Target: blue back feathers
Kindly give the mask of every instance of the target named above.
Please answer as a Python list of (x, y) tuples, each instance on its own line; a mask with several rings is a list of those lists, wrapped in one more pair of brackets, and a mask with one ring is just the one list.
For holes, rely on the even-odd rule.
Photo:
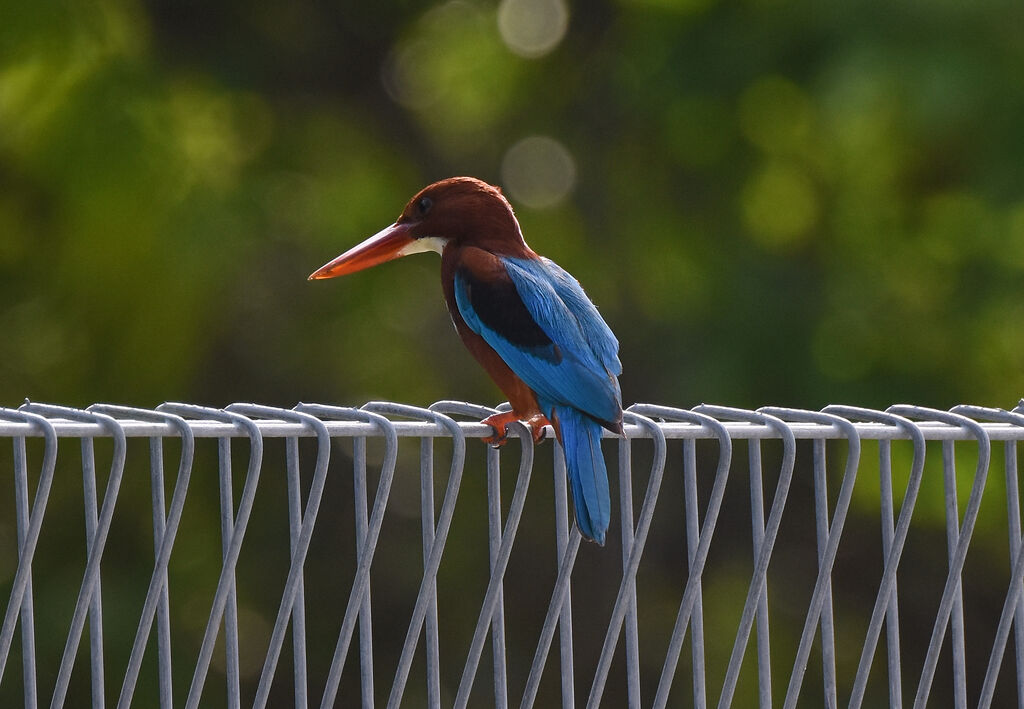
[(564, 448), (578, 526), (584, 535), (603, 544), (610, 514), (607, 473), (600, 447), (602, 425), (617, 431), (621, 421), (621, 393), (617, 378), (621, 371), (616, 338), (576, 280), (551, 260), (499, 257), (509, 280), (483, 281), (464, 271), (455, 271), (455, 297), (460, 312), (468, 327), (481, 336), (535, 393), (542, 411), (556, 426)]
[(466, 275), (456, 272), (455, 297), (461, 314), (469, 327), (482, 336), (510, 367), (541, 399), (577, 408), (597, 420), (614, 425), (620, 419), (621, 395), (617, 379), (621, 366), (617, 354), (618, 342), (576, 280), (550, 260), (506, 258), (501, 260), (522, 304), (534, 322), (550, 341), (550, 346), (531, 341), (529, 346), (506, 332), (487, 314), (479, 312), (481, 305), (472, 298)]

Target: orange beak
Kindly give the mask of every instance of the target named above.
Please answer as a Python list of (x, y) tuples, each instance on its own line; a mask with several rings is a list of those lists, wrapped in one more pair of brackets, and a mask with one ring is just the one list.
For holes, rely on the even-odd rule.
[(357, 272), (388, 261), (393, 260), (417, 251), (414, 247), (416, 241), (409, 233), (410, 225), (396, 223), (382, 230), (321, 267), (309, 276), (309, 280), (318, 280), (332, 278)]

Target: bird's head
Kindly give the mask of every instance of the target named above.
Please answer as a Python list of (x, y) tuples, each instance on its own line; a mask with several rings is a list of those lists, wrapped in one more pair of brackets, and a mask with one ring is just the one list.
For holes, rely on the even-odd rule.
[(501, 255), (524, 256), (532, 253), (524, 242), (511, 206), (498, 188), (472, 177), (453, 177), (433, 183), (420, 191), (406, 205), (397, 221), (326, 264), (309, 276), (310, 280), (327, 279), (356, 272), (407, 255), (428, 251), (443, 253), (448, 244), (473, 245)]

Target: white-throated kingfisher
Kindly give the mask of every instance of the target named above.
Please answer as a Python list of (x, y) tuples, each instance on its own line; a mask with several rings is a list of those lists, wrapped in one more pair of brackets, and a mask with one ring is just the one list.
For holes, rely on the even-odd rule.
[(309, 279), (325, 279), (348, 274), (413, 253), (435, 251), (441, 254), (441, 278), (446, 303), (454, 324), (465, 345), (507, 397), (513, 411), (494, 415), (484, 420), (496, 433), (485, 441), (498, 446), (505, 442), (508, 424), (519, 419), (529, 426), (536, 442), (543, 438), (544, 425), (551, 424), (564, 451), (578, 526), (584, 537), (603, 545), (610, 517), (610, 499), (606, 467), (600, 447), (601, 427), (622, 434), (621, 393), (617, 378), (621, 371), (616, 338), (575, 278), (550, 260), (538, 255), (526, 245), (512, 207), (499, 189), (473, 177), (452, 177), (427, 186), (411, 199), (396, 222), (315, 271)]

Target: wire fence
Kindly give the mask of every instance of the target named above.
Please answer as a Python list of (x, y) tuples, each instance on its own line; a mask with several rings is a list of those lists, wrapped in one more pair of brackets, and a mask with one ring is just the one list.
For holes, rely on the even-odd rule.
[(32, 403), (0, 411), (0, 434), (14, 454), (0, 465), (0, 589), (9, 589), (0, 638), (0, 702), (5, 706), (365, 706), (709, 706), (1024, 706), (1024, 567), (1016, 449), (1024, 436), (1024, 412), (963, 405), (947, 411), (898, 404), (884, 411), (832, 405), (819, 412), (773, 407), (754, 411), (707, 405), (684, 409), (638, 403), (625, 412), (625, 435), (604, 441), (617, 509), (607, 547), (585, 544), (572, 523), (562, 456), (555, 441), (535, 447), (527, 429), (514, 425), (510, 444), (498, 451), (475, 441), (492, 431), (476, 421), (496, 410), (463, 402), (440, 402), (426, 409), (385, 402), (354, 408), (300, 404), (291, 410), (240, 403), (221, 409), (169, 403), (152, 410), (97, 404), (84, 410)]

